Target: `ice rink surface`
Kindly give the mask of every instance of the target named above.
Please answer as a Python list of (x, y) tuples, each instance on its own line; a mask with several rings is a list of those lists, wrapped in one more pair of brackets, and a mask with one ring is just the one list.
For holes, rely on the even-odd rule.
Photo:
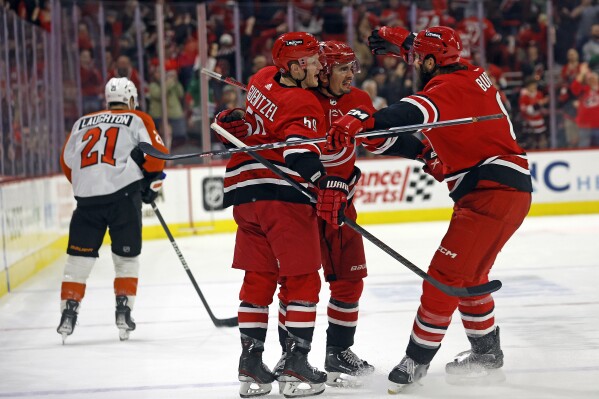
[[(59, 321), (59, 294), (64, 259), (50, 266), (0, 300), (0, 398), (94, 399), (105, 398), (238, 398), (237, 364), (240, 350), (237, 328), (215, 329), (168, 240), (144, 241), (138, 296), (133, 313), (137, 326), (129, 341), (120, 342), (114, 321), (113, 270), (109, 249), (104, 247), (89, 280), (76, 329), (64, 346), (55, 330)], [(506, 382), (493, 386), (455, 386), (445, 383), (444, 364), (469, 346), (457, 313), (422, 385), (401, 394), (405, 398), (528, 398), (599, 398), (599, 215), (528, 218), (499, 256), (491, 277), (503, 281), (504, 287), (495, 294), (497, 323), (501, 326), (502, 347), (505, 355)], [(354, 351), (378, 369), (360, 390), (328, 388), (319, 398), (387, 398), (387, 374), (401, 359), (407, 344), (420, 293), (421, 279), (377, 248), (366, 243), (369, 273), (360, 305), (360, 318)], [(242, 272), (230, 269), (235, 235), (223, 234), (177, 239), (178, 244), (217, 318), (236, 317)], [(368, 230), (424, 270), (447, 227), (446, 222), (367, 226)], [(328, 287), (323, 284), (310, 363), (323, 369)], [(277, 308), (275, 303), (270, 308), (269, 330), (264, 358), (272, 368), (280, 356), (276, 327)], [(281, 397), (275, 382), (270, 397)]]

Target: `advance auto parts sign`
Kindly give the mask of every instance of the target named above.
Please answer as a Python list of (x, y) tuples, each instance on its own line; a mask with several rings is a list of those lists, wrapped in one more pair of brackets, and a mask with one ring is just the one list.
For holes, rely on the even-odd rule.
[(382, 211), (386, 210), (452, 207), (453, 203), (449, 197), (446, 185), (438, 182), (422, 170), (422, 164), (416, 161), (394, 158), (367, 160), (358, 161), (357, 165), (362, 171), (362, 176), (356, 188), (354, 199), (358, 211)]

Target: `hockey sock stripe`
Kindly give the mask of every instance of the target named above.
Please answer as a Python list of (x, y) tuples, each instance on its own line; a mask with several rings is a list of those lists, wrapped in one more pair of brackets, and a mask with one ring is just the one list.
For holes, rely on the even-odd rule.
[(421, 322), (435, 326), (448, 326), (452, 319), (451, 315), (447, 316), (441, 315), (436, 314), (427, 310), (421, 305), (417, 312), (417, 317)]
[(287, 307), (285, 326), (289, 334), (303, 339), (310, 342), (312, 339), (316, 317), (316, 304), (305, 305), (294, 303), (290, 303)]
[(460, 301), (458, 307), (461, 315), (462, 323), (465, 329), (467, 336), (473, 338), (479, 337), (493, 331), (495, 327), (494, 301), (491, 295), (486, 295), (486, 296), (469, 301)]
[(71, 282), (63, 281), (61, 288), (61, 300), (66, 300), (71, 299), (79, 302), (84, 298), (86, 288), (86, 284)]
[(359, 308), (357, 305), (352, 308), (341, 308), (330, 303), (329, 302), (327, 309), (327, 314), (329, 323), (337, 324), (341, 326), (350, 327), (356, 327), (358, 319), (358, 312)]
[(279, 305), (278, 318), (278, 325), (280, 329), (286, 330), (285, 324), (286, 320), (286, 309), (280, 306)]
[[(244, 329), (263, 329), (265, 336), (268, 325), (268, 307), (259, 307), (243, 302), (239, 305), (238, 314), (239, 326), (240, 330)], [(245, 334), (263, 341), (264, 339), (249, 333)]]
[(124, 295), (125, 296), (135, 296), (136, 294), (138, 282), (138, 278), (126, 277), (118, 277), (114, 279), (114, 289), (115, 295), (120, 296)]

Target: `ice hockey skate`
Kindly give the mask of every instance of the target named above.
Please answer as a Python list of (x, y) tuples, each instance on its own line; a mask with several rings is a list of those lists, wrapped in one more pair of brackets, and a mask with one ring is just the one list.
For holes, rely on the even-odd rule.
[(447, 383), (455, 385), (484, 385), (502, 382), (505, 380), (505, 375), (501, 369), (503, 365), (503, 353), (500, 347), (499, 332), (499, 326), (494, 331), (484, 336), (477, 338), (469, 338), (472, 346), (471, 350), (465, 351), (458, 354), (453, 361), (446, 364), (446, 379)]
[(311, 366), (308, 362), (306, 351), (300, 348), (298, 342), (291, 338), (287, 338), (286, 344), (287, 350), (287, 355), (282, 373), (278, 380), (279, 382), (284, 384), (282, 394), (287, 398), (305, 397), (318, 395), (325, 391), (325, 383), (327, 379), (327, 374)]
[(279, 386), (279, 393), (282, 394), (284, 389), (285, 383), (282, 381), (280, 381), (280, 378), (284, 369), (285, 361), (287, 354), (286, 352), (282, 352), (280, 359), (279, 359), (274, 368), (273, 371), (274, 374)]
[(240, 357), (238, 372), (238, 378), (241, 383), (239, 393), (241, 398), (249, 398), (266, 395), (272, 390), (272, 383), (275, 379), (274, 375), (266, 365), (262, 362), (262, 355), (264, 348), (263, 343), (253, 338), (245, 336), (241, 338), (242, 346), (242, 353)]
[(406, 355), (397, 366), (396, 365), (390, 373), (388, 378), (390, 382), (388, 390), (388, 394), (398, 394), (406, 388), (426, 376), (430, 364), (420, 364), (416, 362), (408, 356)]
[(74, 300), (67, 300), (64, 310), (63, 310), (59, 326), (57, 328), (57, 332), (62, 335), (62, 344), (64, 345), (66, 338), (73, 333), (76, 324), (78, 312), (79, 302)]
[(362, 377), (372, 374), (375, 368), (367, 362), (359, 358), (350, 348), (344, 349), (340, 347), (329, 346), (326, 351), (325, 366), (325, 370), (327, 373), (327, 380), (326, 384), (330, 386), (337, 387), (357, 388), (363, 385)]
[(128, 300), (127, 296), (116, 296), (116, 309), (115, 314), (116, 324), (119, 330), (119, 337), (121, 341), (129, 340), (129, 333), (135, 329), (136, 325), (131, 315), (131, 310), (128, 305)]

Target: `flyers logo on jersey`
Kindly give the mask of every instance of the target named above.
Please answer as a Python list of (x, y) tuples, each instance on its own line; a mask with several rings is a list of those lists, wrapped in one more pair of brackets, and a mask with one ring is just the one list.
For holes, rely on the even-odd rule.
[(304, 43), (303, 39), (296, 39), (294, 40), (289, 40), (285, 41), (285, 45), (288, 46), (294, 46), (303, 45)]
[(352, 116), (360, 120), (360, 121), (364, 121), (368, 119), (370, 116), (369, 114), (359, 109), (351, 109), (347, 114)]

